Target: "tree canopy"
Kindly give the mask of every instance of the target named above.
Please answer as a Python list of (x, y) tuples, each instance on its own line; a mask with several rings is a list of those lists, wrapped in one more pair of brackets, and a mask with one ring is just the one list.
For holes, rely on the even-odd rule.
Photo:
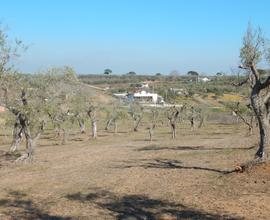
[(106, 75), (112, 74), (112, 70), (110, 69), (105, 69), (104, 72), (105, 76)]

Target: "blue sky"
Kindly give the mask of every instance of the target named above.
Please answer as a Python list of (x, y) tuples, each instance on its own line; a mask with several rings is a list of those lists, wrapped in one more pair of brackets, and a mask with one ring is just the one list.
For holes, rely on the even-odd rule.
[(31, 47), (27, 50), (17, 62), (18, 69), (25, 72), (37, 72), (53, 66), (69, 65), (75, 68), (78, 73), (103, 73), (104, 68), (111, 68), (114, 74), (119, 74), (134, 71), (140, 74), (154, 74), (158, 72), (167, 74), (176, 69), (181, 73), (185, 73), (190, 70), (195, 70), (201, 73), (213, 74), (219, 71), (228, 71), (238, 63), (239, 50), (241, 46), (242, 36), (249, 21), (262, 27), (266, 35), (270, 36), (270, 1), (266, 0), (251, 1), (247, 0), (24, 0), (7, 0), (1, 1), (0, 14), (0, 19), (4, 25), (9, 25), (9, 33), (11, 37), (18, 37)]

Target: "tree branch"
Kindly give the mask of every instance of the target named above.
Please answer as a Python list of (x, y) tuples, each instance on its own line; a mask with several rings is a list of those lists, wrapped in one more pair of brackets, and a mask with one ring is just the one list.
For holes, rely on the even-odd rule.
[(263, 89), (269, 86), (270, 84), (270, 76), (268, 76), (268, 78), (262, 83), (261, 84), (260, 89)]
[(228, 107), (241, 119), (244, 123), (250, 127), (252, 127), (252, 124), (248, 122), (246, 118), (241, 114), (240, 109), (240, 104), (238, 101), (235, 107), (233, 106)]
[(250, 66), (251, 71), (254, 76), (256, 80), (257, 81), (258, 81), (260, 77), (259, 73), (253, 63), (250, 63), (249, 68)]
[(249, 79), (250, 78), (246, 78), (244, 81), (237, 83), (232, 83), (232, 85), (238, 87), (243, 85), (247, 83)]

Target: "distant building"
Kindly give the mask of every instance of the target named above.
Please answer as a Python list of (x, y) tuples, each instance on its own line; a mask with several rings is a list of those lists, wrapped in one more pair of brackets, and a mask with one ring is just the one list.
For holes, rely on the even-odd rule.
[(126, 100), (130, 102), (137, 102), (143, 104), (149, 103), (152, 104), (163, 104), (164, 102), (163, 98), (157, 94), (156, 93), (152, 93), (145, 91), (135, 91), (137, 92), (129, 93), (117, 93), (113, 94), (113, 96), (118, 98), (122, 100)]
[(131, 101), (136, 101), (140, 103), (147, 103), (160, 104), (164, 103), (163, 98), (157, 94), (156, 93), (152, 93), (144, 91), (139, 91), (141, 92), (136, 92), (132, 94), (129, 94), (129, 95), (128, 99)]
[(212, 80), (207, 77), (202, 77), (204, 78), (199, 78), (199, 81), (202, 82), (208, 82)]

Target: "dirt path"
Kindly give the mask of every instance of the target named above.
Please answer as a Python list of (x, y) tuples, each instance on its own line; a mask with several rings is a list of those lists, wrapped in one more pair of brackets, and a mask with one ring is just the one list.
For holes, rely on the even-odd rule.
[[(34, 164), (11, 164), (1, 155), (0, 168), (0, 219), (267, 219), (270, 214), (269, 208), (270, 204), (269, 177), (248, 176), (248, 174), (237, 174), (223, 175), (222, 171), (246, 160), (251, 157), (255, 150), (251, 147), (257, 142), (253, 137), (247, 137), (236, 128), (225, 125), (212, 125), (212, 127), (198, 131), (194, 134), (185, 129), (179, 130), (179, 137), (174, 141), (169, 138), (169, 134), (163, 130), (157, 131), (155, 139), (152, 143), (146, 142), (147, 133), (143, 130), (138, 133), (122, 133), (115, 135), (103, 132), (98, 140), (88, 140), (83, 136), (74, 136), (68, 145), (62, 146), (56, 145), (54, 140), (42, 139), (40, 145), (36, 151), (36, 158)], [(2, 146), (0, 150), (6, 150), (8, 146)]]

